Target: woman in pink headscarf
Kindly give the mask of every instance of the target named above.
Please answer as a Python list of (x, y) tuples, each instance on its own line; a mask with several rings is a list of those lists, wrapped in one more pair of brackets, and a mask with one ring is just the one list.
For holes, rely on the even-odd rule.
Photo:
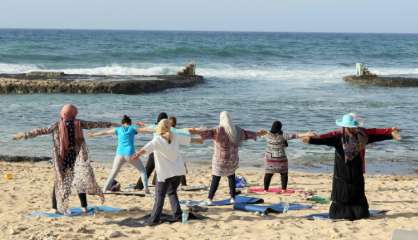
[(80, 120), (76, 118), (78, 111), (74, 105), (68, 104), (62, 107), (59, 121), (46, 128), (39, 128), (26, 132), (16, 134), (13, 139), (16, 140), (32, 138), (43, 135), (52, 135), (53, 145), (52, 160), (54, 167), (54, 187), (52, 197), (52, 208), (56, 211), (62, 213), (67, 214), (69, 197), (73, 188), (78, 193), (83, 211), (87, 213), (87, 199), (86, 194), (99, 195), (103, 199), (103, 194), (95, 179), (93, 170), (88, 159), (88, 153), (82, 130), (83, 129), (104, 128), (108, 128), (115, 125), (109, 122), (95, 122)]

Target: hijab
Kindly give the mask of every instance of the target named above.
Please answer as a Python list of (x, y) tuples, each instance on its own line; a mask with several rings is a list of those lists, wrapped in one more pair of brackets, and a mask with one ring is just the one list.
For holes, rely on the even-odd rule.
[(60, 152), (61, 161), (63, 161), (68, 151), (69, 145), (68, 129), (66, 124), (65, 122), (69, 121), (73, 121), (74, 122), (76, 142), (77, 145), (80, 146), (83, 140), (83, 136), (82, 131), (79, 120), (75, 120), (78, 113), (78, 111), (77, 107), (71, 104), (67, 104), (62, 107), (60, 114), (59, 129)]
[(230, 114), (226, 111), (224, 111), (220, 113), (220, 123), (219, 125), (221, 128), (222, 126), (225, 131), (228, 137), (231, 142), (237, 145), (239, 145), (240, 141), (240, 128), (233, 124), (232, 121)]
[(282, 123), (279, 121), (274, 121), (271, 128), (270, 132), (273, 134), (278, 134), (276, 133), (282, 134)]

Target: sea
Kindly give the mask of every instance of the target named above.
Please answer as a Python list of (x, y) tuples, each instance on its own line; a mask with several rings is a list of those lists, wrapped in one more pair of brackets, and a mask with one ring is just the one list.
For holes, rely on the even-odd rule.
[[(79, 109), (79, 118), (87, 120), (120, 122), (123, 115), (152, 124), (156, 121), (158, 113), (165, 112), (178, 118), (178, 127), (214, 127), (218, 125), (220, 111), (229, 111), (235, 124), (249, 130), (269, 129), (273, 121), (280, 120), (286, 133), (313, 131), (321, 133), (337, 129), (335, 121), (346, 113), (355, 112), (363, 118), (365, 127), (399, 127), (403, 138), (400, 142), (386, 141), (368, 146), (366, 158), (368, 173), (413, 174), (418, 166), (417, 142), (418, 130), (418, 88), (399, 88), (351, 85), (343, 81), (343, 77), (355, 73), (356, 62), (365, 63), (372, 72), (379, 74), (418, 74), (418, 34), (311, 33), (258, 32), (139, 31), (117, 30), (53, 30), (31, 29), (0, 29), (0, 73), (20, 73), (32, 71), (63, 71), (68, 74), (145, 75), (174, 74), (191, 61), (197, 65), (197, 73), (205, 78), (205, 83), (189, 88), (169, 89), (161, 92), (137, 95), (95, 94), (80, 95), (64, 94), (0, 95), (0, 155), (51, 156), (51, 136), (42, 136), (26, 141), (11, 141), (14, 133), (48, 126), (59, 118), (59, 111), (64, 103), (75, 103)], [(318, 172), (331, 172), (333, 168), (334, 149), (324, 146), (307, 145), (298, 140), (291, 140), (287, 152), (291, 169)], [(117, 139), (113, 136), (87, 139), (91, 160), (110, 165), (114, 157)], [(263, 170), (263, 154), (266, 143), (263, 139), (245, 141), (240, 148), (240, 166), (253, 167)], [(188, 164), (200, 166), (210, 166), (213, 150), (213, 143), (209, 140), (202, 145), (185, 146), (181, 149)], [(153, 137), (141, 134), (136, 144), (139, 148)]]

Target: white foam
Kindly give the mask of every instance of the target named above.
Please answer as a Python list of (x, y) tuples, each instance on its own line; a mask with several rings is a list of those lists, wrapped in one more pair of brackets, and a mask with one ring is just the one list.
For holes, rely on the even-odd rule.
[[(310, 67), (261, 67), (257, 66), (251, 67), (241, 67), (225, 64), (210, 64), (197, 67), (197, 73), (207, 78), (212, 78), (238, 80), (272, 80), (306, 82), (312, 81), (325, 83), (326, 82), (335, 82), (340, 81), (343, 76), (355, 73), (355, 69), (348, 67), (330, 67), (326, 66)], [(0, 63), (0, 73), (19, 73), (33, 71), (62, 71), (69, 74), (112, 75), (153, 75), (174, 74), (182, 68), (182, 65), (166, 64), (153, 64), (147, 63), (140, 66), (125, 66), (117, 64), (106, 66), (90, 68), (51, 69), (46, 69), (35, 65), (25, 64), (12, 64)], [(378, 74), (418, 74), (418, 68), (373, 68), (371, 71)]]
[(27, 64), (16, 64), (0, 63), (0, 73), (12, 74), (21, 73), (25, 72), (36, 71), (40, 68), (35, 65)]

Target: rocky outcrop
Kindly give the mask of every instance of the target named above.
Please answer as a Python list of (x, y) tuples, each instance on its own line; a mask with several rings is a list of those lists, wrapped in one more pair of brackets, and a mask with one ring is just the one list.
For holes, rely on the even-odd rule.
[(61, 93), (84, 94), (106, 93), (121, 94), (137, 94), (155, 92), (171, 88), (175, 88), (190, 87), (203, 82), (203, 77), (195, 74), (195, 64), (190, 64), (176, 75), (155, 75), (151, 76), (133, 75), (126, 76), (124, 75), (94, 75), (72, 74), (66, 74), (62, 72), (34, 72), (18, 74), (0, 74), (0, 94), (21, 94), (44, 93)]
[(368, 75), (364, 75), (360, 76), (353, 75), (345, 76), (343, 79), (347, 82), (355, 84), (364, 85), (370, 85), (390, 87), (418, 87), (418, 75), (377, 75), (372, 74)]
[(14, 156), (4, 155), (0, 155), (0, 161), (11, 162), (38, 162), (45, 161), (49, 161), (52, 159), (49, 157), (40, 157), (22, 156)]

